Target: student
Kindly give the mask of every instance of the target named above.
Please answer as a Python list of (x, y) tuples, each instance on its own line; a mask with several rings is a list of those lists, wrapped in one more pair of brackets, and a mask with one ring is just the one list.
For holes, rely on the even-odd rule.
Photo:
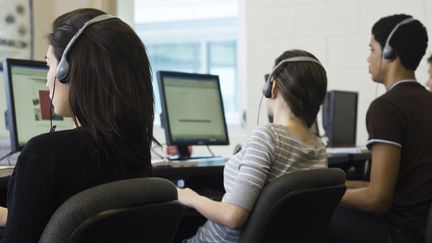
[[(53, 32), (48, 36), (49, 44), (46, 57), (48, 67), (47, 82), (55, 113), (61, 116), (73, 118), (76, 123), (76, 129), (46, 133), (35, 137), (30, 140), (20, 155), (9, 183), (7, 209), (2, 208), (1, 215), (3, 225), (7, 213), (7, 218), (2, 242), (37, 242), (46, 224), (59, 205), (73, 195), (90, 187), (116, 180), (137, 177), (148, 176), (151, 171), (150, 147), (153, 139), (153, 98), (150, 67), (148, 58), (141, 40), (127, 24), (115, 17), (110, 18), (103, 11), (92, 9), (78, 9), (58, 17), (53, 24)], [(61, 59), (69, 61), (69, 72), (60, 70), (59, 63)], [(74, 42), (70, 40), (89, 20), (94, 22), (86, 27)]]
[(208, 220), (188, 242), (237, 242), (241, 227), (246, 221), (263, 187), (277, 177), (297, 170), (326, 167), (327, 163), (325, 145), (311, 132), (310, 128), (315, 120), (320, 107), (326, 95), (327, 80), (324, 68), (312, 54), (301, 50), (289, 50), (276, 59), (274, 68), (263, 90), (264, 95), (267, 99), (267, 106), (268, 114), (274, 117), (274, 123), (257, 127), (250, 137), (244, 149), (235, 155), (226, 165), (224, 171), (224, 185), (226, 192), (221, 202), (215, 201), (200, 195), (188, 188), (178, 190), (179, 201), (186, 206), (194, 208), (208, 219)]
[(367, 144), (372, 153), (372, 162), (369, 182), (361, 181), (347, 181), (348, 189), (342, 198), (341, 205), (335, 212), (329, 231), (329, 242), (424, 242), (423, 235), (427, 215), (432, 199), (432, 151), (429, 147), (432, 143), (432, 113), (430, 109), (432, 105), (432, 94), (416, 81), (414, 73), (425, 53), (428, 39), (425, 27), (420, 22), (405, 14), (399, 14), (382, 18), (374, 24), (370, 41), (369, 70), (373, 81), (383, 84), (387, 92), (373, 101), (368, 110), (366, 120), (367, 129), (369, 136)]
[(427, 82), (426, 83), (426, 89), (432, 92), (432, 54), (427, 60), (429, 65), (428, 70), (429, 78)]

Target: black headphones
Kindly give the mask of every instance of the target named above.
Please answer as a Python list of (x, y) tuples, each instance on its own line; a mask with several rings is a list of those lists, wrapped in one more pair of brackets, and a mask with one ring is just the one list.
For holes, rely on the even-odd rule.
[(322, 66), (320, 62), (314, 58), (306, 56), (295, 56), (297, 57), (293, 57), (285, 59), (280, 62), (275, 66), (267, 77), (266, 83), (264, 85), (262, 91), (263, 95), (267, 98), (271, 98), (272, 94), (272, 77), (274, 74), (274, 73), (282, 64), (290, 62), (309, 62), (316, 63)]
[(60, 82), (64, 84), (68, 83), (68, 81), (66, 78), (68, 74), (70, 67), (70, 66), (67, 60), (67, 55), (70, 49), (75, 42), (85, 29), (90, 25), (99, 22), (114, 18), (118, 18), (116, 17), (108, 14), (104, 14), (95, 17), (91, 19), (84, 23), (84, 25), (76, 32), (67, 45), (62, 55), (56, 70), (56, 77)]
[(384, 59), (392, 59), (394, 58), (396, 54), (393, 48), (389, 43), (393, 35), (400, 26), (403, 25), (407, 24), (411, 22), (415, 21), (415, 19), (411, 17), (410, 17), (403, 20), (396, 25), (390, 33), (386, 40), (385, 45), (382, 52), (382, 55)]

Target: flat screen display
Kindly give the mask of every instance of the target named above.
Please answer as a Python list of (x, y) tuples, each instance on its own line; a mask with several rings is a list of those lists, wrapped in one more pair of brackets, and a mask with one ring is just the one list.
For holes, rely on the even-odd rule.
[(72, 118), (65, 118), (55, 115), (53, 111), (50, 112), (51, 108), (51, 103), (47, 86), (47, 77), (48, 67), (45, 62), (26, 60), (10, 59), (6, 59), (3, 63), (4, 76), (6, 85), (7, 111), (8, 127), (10, 134), (12, 152), (21, 150), (28, 140), (37, 135), (49, 132), (51, 127), (50, 124), (50, 116), (52, 119), (52, 123), (56, 126), (56, 130), (62, 130), (74, 128), (74, 124)]

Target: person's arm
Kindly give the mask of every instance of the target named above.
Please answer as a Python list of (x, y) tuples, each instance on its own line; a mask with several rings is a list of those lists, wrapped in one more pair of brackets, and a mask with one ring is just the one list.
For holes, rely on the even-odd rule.
[(238, 228), (242, 226), (246, 221), (249, 215), (249, 211), (245, 209), (229, 203), (215, 201), (200, 195), (188, 188), (183, 189), (178, 189), (178, 199), (180, 203), (188, 207), (194, 208), (201, 214), (208, 219), (216, 223), (224, 225), (230, 228)]
[(348, 189), (353, 189), (366, 187), (370, 184), (369, 183), (368, 181), (354, 180), (346, 180), (345, 185), (347, 188)]
[[(9, 181), (8, 190), (8, 206), (7, 219), (2, 238), (3, 242), (37, 242), (45, 226), (53, 212), (51, 210), (55, 201), (51, 196), (52, 187), (49, 185), (50, 177), (48, 172), (49, 168), (46, 163), (49, 160), (44, 156), (31, 156), (23, 151), (18, 159), (14, 172)], [(34, 148), (30, 141), (26, 146), (27, 151)]]
[(244, 225), (261, 191), (264, 186), (270, 169), (275, 140), (273, 131), (268, 127), (263, 126), (254, 130), (249, 139), (243, 152), (232, 158), (232, 162), (237, 161), (236, 170), (235, 175), (231, 175), (233, 179), (231, 188), (224, 196), (223, 202), (214, 201), (199, 195), (190, 189), (178, 189), (178, 197), (180, 202), (186, 206), (194, 208), (209, 220), (226, 226), (230, 228), (238, 228)]
[(7, 208), (3, 207), (0, 207), (0, 227), (4, 227), (6, 224), (8, 212)]
[(364, 187), (355, 189), (348, 189), (341, 200), (342, 205), (368, 212), (383, 213), (387, 212), (391, 205), (400, 165), (400, 148), (394, 145), (382, 144), (376, 144), (372, 146), (372, 164), (369, 184)]

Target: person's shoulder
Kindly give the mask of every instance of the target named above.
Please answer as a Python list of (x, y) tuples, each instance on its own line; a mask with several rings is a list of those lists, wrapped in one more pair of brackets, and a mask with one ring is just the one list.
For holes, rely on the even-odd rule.
[(370, 105), (369, 106), (369, 111), (378, 111), (384, 109), (389, 108), (392, 106), (397, 106), (399, 101), (396, 94), (396, 96), (394, 94), (386, 93), (372, 101)]
[(46, 148), (53, 148), (67, 144), (72, 144), (76, 142), (79, 137), (79, 133), (75, 128), (70, 130), (66, 130), (47, 133), (41, 134), (34, 137), (28, 141), (23, 150), (23, 153), (35, 153), (33, 152), (42, 153), (50, 150)]
[(290, 137), (292, 137), (287, 129), (287, 128), (281, 125), (276, 124), (272, 123), (268, 123), (268, 124), (258, 126), (254, 131), (253, 130), (252, 136), (258, 137), (265, 140), (269, 141), (271, 143), (277, 143), (281, 138), (281, 136)]
[(268, 123), (268, 124), (257, 126), (252, 133), (252, 134), (257, 135), (261, 134), (263, 136), (272, 136), (278, 133), (277, 130), (278, 130), (278, 126), (272, 123)]

